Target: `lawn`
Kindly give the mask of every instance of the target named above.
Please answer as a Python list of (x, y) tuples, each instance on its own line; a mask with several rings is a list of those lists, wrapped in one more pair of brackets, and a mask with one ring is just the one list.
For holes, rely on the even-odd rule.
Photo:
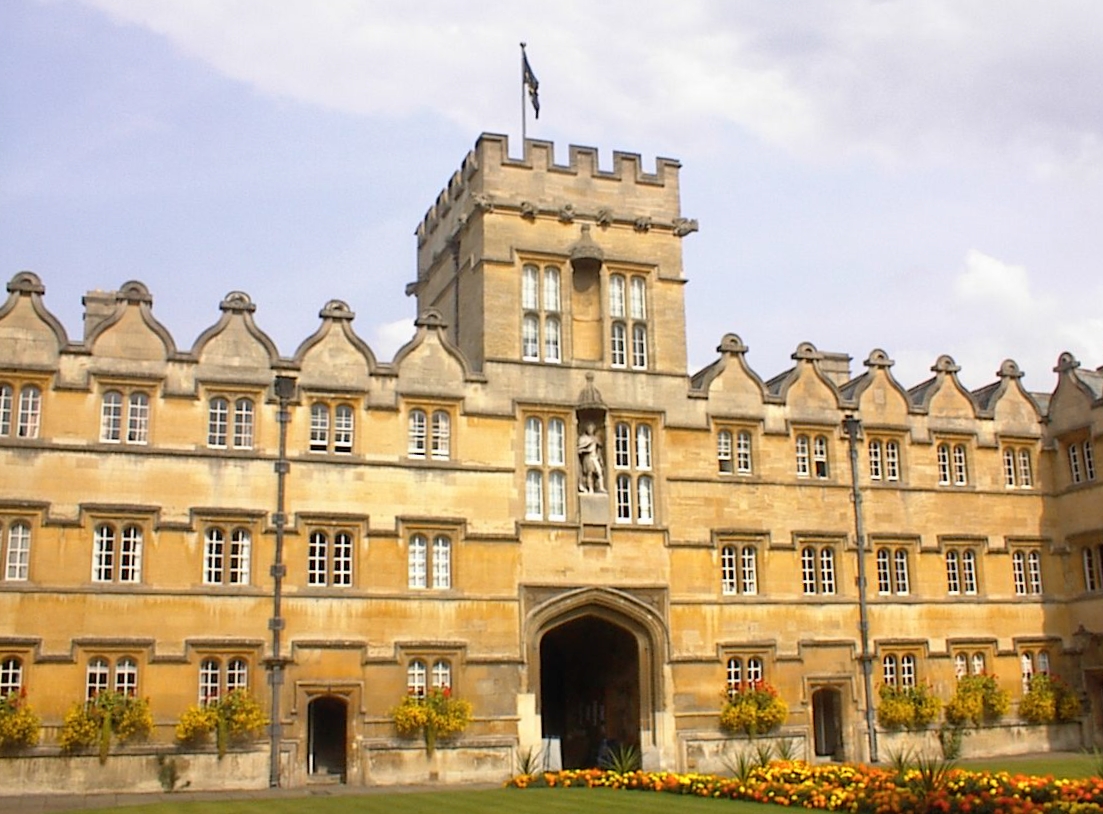
[(522, 790), (504, 789), (421, 792), (372, 793), (361, 795), (344, 794), (331, 796), (297, 796), (214, 801), (189, 801), (186, 791), (172, 802), (149, 805), (96, 809), (96, 814), (439, 814), (443, 811), (453, 814), (537, 814), (584, 811), (588, 814), (703, 814), (716, 811), (720, 805), (724, 814), (776, 814), (777, 806), (733, 801), (717, 801), (696, 797), (649, 793), (632, 793), (602, 789), (557, 789), (533, 788)]
[(1033, 755), (1018, 757), (1011, 757), (976, 759), (958, 761), (955, 766), (972, 771), (995, 772), (1004, 771), (1014, 774), (1041, 776), (1051, 775), (1057, 778), (1083, 778), (1099, 775), (1103, 760), (1100, 756), (1089, 753), (1057, 753), (1050, 755)]

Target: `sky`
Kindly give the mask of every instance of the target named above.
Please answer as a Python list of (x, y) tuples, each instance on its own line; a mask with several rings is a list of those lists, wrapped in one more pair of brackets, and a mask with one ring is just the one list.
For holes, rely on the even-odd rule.
[(416, 276), (415, 227), (482, 131), (507, 134), (514, 157), (521, 153), (520, 41), (540, 82), (541, 116), (528, 115), (528, 137), (555, 142), (557, 161), (566, 162), (569, 143), (597, 147), (607, 169), (614, 150), (639, 153), (650, 171), (657, 156), (681, 160), (682, 211), (701, 227), (683, 240), (690, 371), (710, 363), (724, 333), (736, 332), (750, 348), (747, 360), (764, 380), (789, 367), (799, 342), (851, 355), (854, 374), (875, 347), (895, 358), (894, 376), (907, 388), (927, 378), (938, 355), (951, 354), (970, 390), (990, 383), (1004, 358), (1017, 360), (1030, 390), (1051, 391), (1057, 355), (1068, 350), (1089, 370), (1103, 365), (1103, 47), (1103, 4), (1093, 0), (741, 0), (499, 2), (300, 0), (4, 0), (0, 5), (0, 279), (33, 270), (46, 284), (45, 303), (79, 341), (83, 293), (140, 279), (154, 295), (153, 311), (184, 351), (219, 317), (218, 303), (232, 290), (246, 291), (257, 306), (255, 320), (287, 357), (319, 326), (318, 313), (329, 299), (344, 299), (357, 314), (354, 327), (384, 362), (412, 336), (415, 302), (403, 290)]

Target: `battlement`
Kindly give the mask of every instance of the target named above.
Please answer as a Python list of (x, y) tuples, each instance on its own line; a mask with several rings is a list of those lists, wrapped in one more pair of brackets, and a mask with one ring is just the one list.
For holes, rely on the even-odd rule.
[(635, 225), (644, 217), (652, 225), (692, 231), (680, 216), (678, 177), (681, 162), (668, 158), (656, 157), (654, 173), (645, 171), (640, 154), (614, 151), (611, 170), (601, 170), (597, 148), (569, 145), (567, 164), (555, 164), (554, 143), (526, 138), (521, 159), (510, 158), (508, 136), (483, 133), (425, 215), (417, 230), (419, 248), (432, 240), (441, 231), (447, 239), (454, 231), (459, 216), (465, 217), (471, 209), (515, 211), (528, 218), (547, 213), (564, 219), (591, 220), (607, 227), (617, 221)]

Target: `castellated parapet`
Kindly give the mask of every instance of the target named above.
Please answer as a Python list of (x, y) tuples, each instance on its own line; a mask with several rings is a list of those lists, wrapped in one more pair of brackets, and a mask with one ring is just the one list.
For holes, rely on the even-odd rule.
[(614, 151), (612, 170), (601, 170), (597, 148), (569, 145), (567, 164), (555, 164), (553, 142), (529, 139), (524, 142), (522, 159), (510, 158), (508, 136), (483, 133), (418, 226), (418, 278), (422, 280), (435, 261), (465, 225), (473, 211), (511, 212), (525, 218), (549, 217), (564, 222), (578, 221), (595, 223), (601, 226), (628, 225), (640, 231), (663, 230), (681, 236), (697, 230), (697, 223), (680, 215), (679, 160), (657, 157), (653, 174), (644, 170), (640, 154)]

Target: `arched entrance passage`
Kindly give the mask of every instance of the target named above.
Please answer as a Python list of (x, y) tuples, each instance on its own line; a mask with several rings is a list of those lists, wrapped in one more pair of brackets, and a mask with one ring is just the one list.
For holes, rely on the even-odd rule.
[(826, 687), (815, 690), (812, 695), (812, 705), (815, 755), (819, 757), (833, 757), (842, 754), (842, 703), (840, 691), (836, 688)]
[(308, 774), (313, 775), (338, 776), (345, 782), (347, 770), (347, 704), (345, 700), (334, 696), (321, 696), (310, 701), (308, 707)]
[(560, 738), (564, 768), (596, 766), (603, 746), (630, 745), (638, 746), (640, 742), (640, 678), (638, 641), (629, 631), (596, 616), (583, 616), (558, 626), (544, 635), (540, 647), (540, 678), (543, 737)]
[(639, 745), (645, 763), (658, 760), (660, 741), (665, 748), (668, 732), (658, 730), (664, 708), (663, 678), (669, 639), (665, 617), (666, 591), (643, 589), (631, 591), (605, 587), (590, 587), (564, 591), (549, 597), (545, 589), (528, 595), (542, 600), (530, 604), (525, 614), (526, 684), (535, 696), (542, 736), (558, 738), (564, 767), (594, 766), (602, 739)]

